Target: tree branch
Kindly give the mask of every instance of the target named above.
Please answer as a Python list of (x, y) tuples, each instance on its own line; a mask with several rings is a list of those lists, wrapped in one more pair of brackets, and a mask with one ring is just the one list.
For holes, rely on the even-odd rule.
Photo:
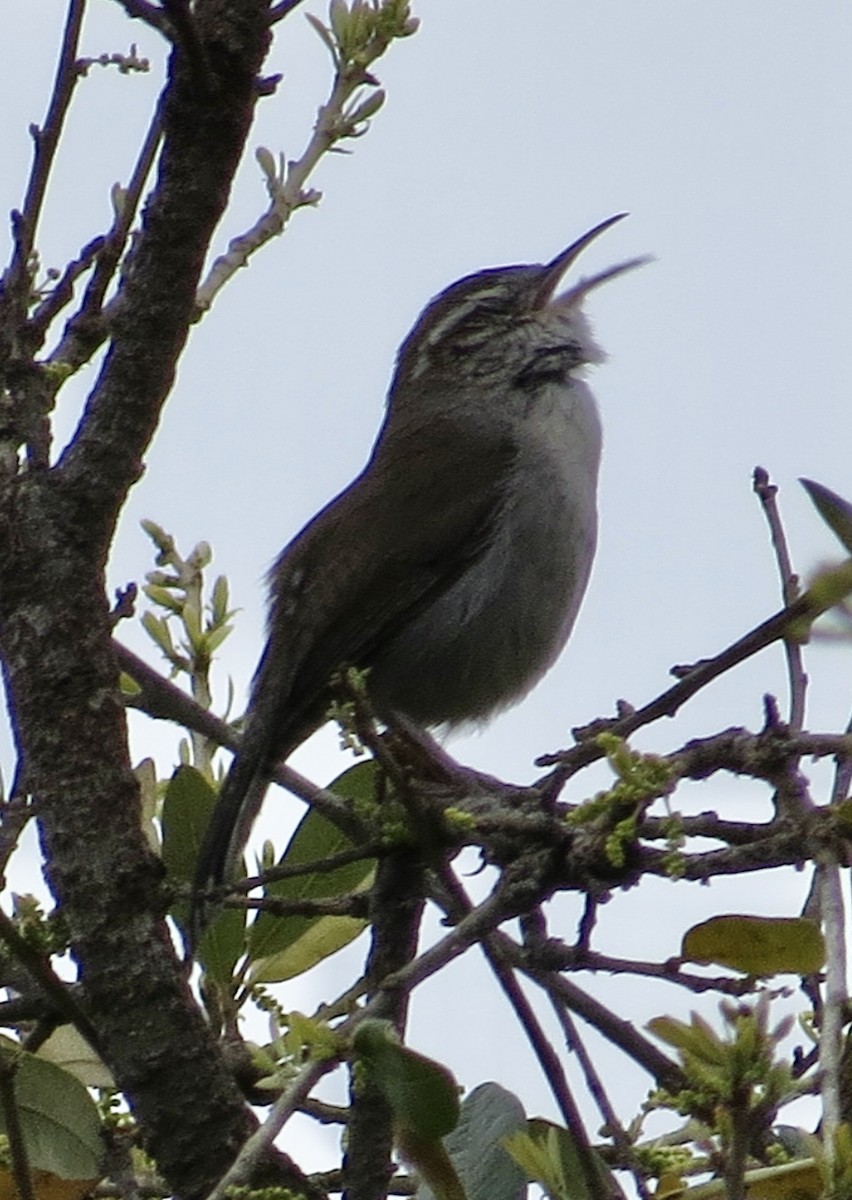
[[(679, 682), (639, 709), (628, 711), (618, 718), (598, 721), (577, 732), (582, 739), (576, 747), (539, 757), (537, 764), (543, 766), (558, 764), (556, 770), (542, 780), (542, 787), (553, 788), (588, 764), (605, 756), (605, 752), (594, 740), (601, 731), (626, 739), (639, 729), (665, 716), (672, 717), (692, 696), (720, 676), (780, 639), (791, 636), (791, 631), (803, 625), (808, 625), (839, 602), (834, 590), (830, 596), (819, 588), (811, 588), (792, 603), (772, 616), (713, 658), (689, 667), (675, 668), (675, 673), (684, 675)], [(852, 590), (852, 558), (838, 572), (845, 571), (844, 577)]]
[(25, 312), (26, 284), (40, 216), (55, 155), (78, 76), (76, 64), (77, 52), (85, 7), (85, 0), (70, 0), (51, 99), (44, 124), (41, 128), (31, 126), (34, 148), (34, 160), (22, 210), (16, 223), (15, 249), (7, 282), (8, 290), (19, 306), (18, 315), (22, 318)]

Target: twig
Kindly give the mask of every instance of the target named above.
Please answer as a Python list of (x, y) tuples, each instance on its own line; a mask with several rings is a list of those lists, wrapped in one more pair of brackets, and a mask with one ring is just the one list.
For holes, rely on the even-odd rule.
[(0, 940), (5, 942), (15, 959), (19, 962), (53, 1002), (61, 1014), (75, 1026), (96, 1053), (100, 1053), (98, 1035), (88, 1018), (69, 991), (68, 986), (54, 972), (44, 957), (29, 944), (6, 914), (0, 909)]
[(225, 1200), (229, 1189), (245, 1183), (250, 1177), (254, 1169), (264, 1157), (286, 1122), (303, 1104), (312, 1090), (323, 1076), (337, 1067), (339, 1059), (307, 1062), (278, 1098), (264, 1121), (244, 1144), (234, 1162), (210, 1194), (207, 1200)]
[[(677, 878), (686, 881), (705, 881), (717, 875), (745, 874), (781, 866), (801, 866), (811, 855), (805, 836), (806, 824), (780, 820), (763, 827), (764, 833), (750, 844), (692, 854), (679, 853), (677, 859)], [(654, 874), (672, 880), (672, 853), (640, 846), (636, 853), (635, 869), (638, 874)], [(829, 821), (823, 821), (823, 809), (811, 814), (815, 819), (808, 833), (819, 837), (819, 831), (831, 838), (831, 827)]]
[(316, 205), (322, 197), (320, 192), (306, 189), (307, 180), (323, 157), (343, 135), (339, 130), (344, 119), (344, 107), (357, 88), (371, 80), (366, 71), (351, 68), (338, 70), (328, 101), (320, 107), (312, 134), (301, 157), (281, 165), (280, 173), (276, 174), (268, 151), (258, 151), (258, 158), (265, 175), (270, 201), (268, 208), (250, 229), (230, 240), (225, 254), (216, 258), (196, 293), (196, 320), (210, 308), (216, 296), (235, 273), (247, 265), (251, 257), (271, 239), (281, 234), (293, 213), (301, 207)]
[(28, 325), (40, 344), (43, 339), (45, 331), (56, 316), (73, 298), (74, 285), (79, 277), (87, 271), (96, 257), (103, 249), (105, 242), (104, 236), (97, 236), (82, 248), (77, 258), (66, 265), (64, 272), (44, 299), (34, 311)]
[(685, 1086), (677, 1066), (637, 1031), (635, 1024), (617, 1016), (602, 1004), (556, 972), (538, 967), (526, 949), (520, 947), (507, 935), (498, 930), (493, 935), (506, 959), (540, 985), (548, 995), (554, 994), (573, 1012), (580, 1016), (597, 1030), (605, 1038), (618, 1047), (664, 1086), (675, 1091)]
[(244, 878), (229, 884), (229, 893), (246, 893), (269, 884), (308, 875), (315, 875), (333, 872), (344, 866), (378, 856), (386, 847), (379, 844), (369, 846), (359, 846), (330, 855), (326, 858), (292, 865), (282, 864), (271, 868), (257, 875)]
[[(846, 925), (845, 909), (838, 862), (833, 853), (829, 861), (818, 862), (815, 879), (819, 912), (826, 945), (826, 958), (823, 1008), (820, 1026), (819, 1060), (823, 1081), (822, 1093), (823, 1103), (824, 1143), (829, 1161), (835, 1156), (834, 1133), (843, 1119), (843, 1028), (846, 1020), (847, 992), (847, 953), (845, 933)], [(846, 799), (852, 770), (852, 760), (848, 757), (838, 763), (832, 788), (831, 803), (835, 807)], [(852, 731), (852, 719), (846, 726), (847, 733)]]
[[(844, 753), (840, 750), (836, 754), (836, 766), (834, 782), (832, 787), (831, 804), (837, 805), (847, 798), (852, 782), (852, 752)], [(852, 718), (850, 718), (845, 729), (846, 737), (852, 737)]]
[(739, 996), (755, 990), (755, 983), (747, 977), (718, 977), (695, 976), (684, 972), (678, 967), (676, 959), (661, 963), (616, 958), (583, 948), (578, 952), (567, 946), (562, 949), (548, 941), (539, 956), (534, 945), (528, 951), (532, 961), (540, 960), (548, 969), (601, 971), (616, 975), (623, 974), (663, 980), (698, 994), (708, 991), (714, 991)]
[[(820, 588), (811, 588), (800, 596), (794, 603), (779, 611), (714, 657), (692, 666), (676, 684), (639, 709), (630, 711), (615, 719), (596, 722), (580, 732), (583, 740), (573, 748), (542, 756), (535, 761), (541, 766), (559, 765), (540, 785), (550, 788), (555, 787), (587, 765), (604, 757), (605, 752), (596, 741), (596, 734), (604, 731), (626, 738), (641, 728), (665, 716), (672, 717), (685, 702), (715, 679), (780, 639), (789, 636), (791, 628), (814, 621), (837, 602), (836, 595), (825, 596)], [(852, 588), (852, 558), (837, 569), (845, 572)]]
[[(794, 601), (798, 594), (798, 577), (793, 571), (785, 534), (777, 503), (777, 486), (771, 483), (769, 476), (765, 469), (759, 466), (753, 471), (753, 490), (760, 500), (769, 528), (781, 580), (783, 601), (787, 606)], [(784, 643), (790, 690), (790, 710), (788, 721), (790, 728), (801, 730), (804, 720), (807, 677), (804, 667), (801, 646), (797, 640), (787, 638)]]
[(15, 249), (10, 269), (9, 289), (13, 292), (24, 316), (27, 295), (20, 292), (26, 280), (48, 181), (63, 127), (78, 76), (76, 57), (86, 0), (69, 0), (69, 4), (52, 94), (44, 124), (41, 128), (31, 126), (34, 148), (34, 159), (21, 214), (15, 224)]
[[(138, 693), (124, 697), (127, 706), (140, 709), (156, 719), (166, 719), (190, 729), (194, 729), (234, 752), (239, 749), (241, 738), (230, 725), (199, 705), (189, 696), (167, 680), (131, 651), (113, 640), (114, 651), (121, 669), (129, 675), (139, 689)], [(347, 803), (327, 789), (318, 786), (288, 766), (280, 764), (269, 778), (314, 807), (357, 841), (364, 841), (364, 830)]]
[(65, 368), (75, 371), (90, 359), (107, 335), (109, 327), (109, 306), (104, 310), (103, 301), (122, 255), (162, 138), (162, 113), (165, 91), (158, 100), (127, 187), (121, 191), (112, 226), (105, 236), (94, 271), (83, 295), (79, 309), (70, 319), (61, 339), (48, 358), (50, 364), (61, 363)]
[[(818, 734), (807, 732), (788, 733), (784, 728), (767, 727), (756, 734), (742, 727), (734, 727), (708, 737), (693, 739), (669, 755), (668, 759), (680, 777), (701, 780), (719, 770), (748, 775), (776, 785), (779, 770), (785, 769), (786, 764), (804, 757), (816, 758), (834, 756), (845, 761), (852, 761), (852, 730), (841, 734)], [(732, 830), (739, 823), (731, 822)]]
[(338, 897), (293, 899), (273, 896), (226, 898), (225, 906), (231, 908), (240, 908), (248, 910), (260, 910), (279, 917), (298, 916), (320, 917), (331, 916), (337, 917), (344, 916), (366, 919), (368, 915), (369, 897), (365, 892)]
[(621, 1157), (630, 1170), (639, 1196), (643, 1200), (650, 1200), (645, 1180), (638, 1163), (632, 1142), (623, 1128), (611, 1103), (598, 1073), (572, 1018), (564, 1005), (551, 995), (550, 1001), (565, 1036), (566, 1048), (576, 1056), (591, 1094), (606, 1124), (608, 1133)]
[(572, 1138), (584, 1179), (586, 1194), (594, 1200), (611, 1200), (609, 1188), (605, 1186), (591, 1147), (581, 1114), (572, 1094), (561, 1061), (545, 1035), (543, 1029), (512, 971), (503, 958), (499, 945), (493, 938), (485, 938), (482, 943), (483, 952), (526, 1034)]

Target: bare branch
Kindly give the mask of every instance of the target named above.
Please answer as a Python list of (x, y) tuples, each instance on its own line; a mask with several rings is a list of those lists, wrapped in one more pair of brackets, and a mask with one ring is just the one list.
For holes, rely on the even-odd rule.
[(506, 958), (542, 987), (548, 995), (552, 995), (595, 1028), (608, 1040), (618, 1047), (664, 1086), (675, 1091), (683, 1087), (683, 1080), (678, 1067), (637, 1031), (635, 1024), (614, 1014), (602, 1004), (556, 972), (540, 968), (530, 958), (529, 953), (500, 930), (493, 934)]
[(105, 238), (99, 235), (83, 247), (77, 258), (69, 263), (49, 293), (35, 310), (29, 322), (29, 326), (38, 345), (42, 343), (46, 329), (62, 309), (72, 300), (75, 283), (90, 267), (105, 245)]
[(34, 144), (34, 160), (21, 214), (15, 224), (15, 248), (7, 285), (19, 306), (21, 318), (25, 313), (26, 295), (25, 284), (49, 177), (75, 85), (79, 77), (76, 62), (80, 34), (85, 7), (85, 0), (70, 0), (51, 99), (43, 127), (30, 127)]
[[(794, 602), (799, 592), (799, 578), (793, 571), (785, 534), (777, 503), (777, 487), (771, 483), (768, 473), (761, 467), (756, 467), (753, 474), (753, 488), (761, 503), (767, 521), (781, 579), (783, 602), (788, 605)], [(784, 644), (790, 688), (790, 712), (787, 723), (794, 729), (799, 729), (803, 726), (807, 683), (807, 676), (804, 668), (801, 645), (797, 640), (787, 638)]]
[[(594, 739), (598, 733), (606, 731), (625, 739), (638, 730), (664, 716), (673, 717), (683, 704), (712, 681), (780, 639), (790, 636), (792, 629), (804, 624), (810, 624), (837, 602), (837, 595), (825, 596), (819, 589), (811, 588), (795, 601), (769, 618), (714, 657), (687, 668), (676, 668), (675, 673), (684, 675), (680, 681), (638, 710), (629, 710), (617, 718), (601, 721), (576, 732), (582, 739), (579, 744), (571, 749), (538, 757), (537, 764), (543, 766), (559, 764), (556, 770), (541, 783), (548, 787), (558, 785), (588, 764), (605, 756), (605, 752)], [(852, 558), (838, 568), (852, 588)]]
[(103, 310), (103, 301), (121, 258), (162, 138), (162, 119), (164, 92), (159, 98), (127, 187), (114, 200), (116, 212), (113, 224), (103, 240), (96, 266), (85, 292), (79, 309), (70, 320), (62, 338), (49, 357), (50, 364), (61, 364), (72, 373), (90, 359), (109, 334), (109, 313)]
[[(301, 1108), (312, 1090), (321, 1079), (338, 1065), (338, 1059), (325, 1059), (321, 1061), (310, 1061), (303, 1067), (277, 1100), (265, 1120), (246, 1141), (229, 1169), (209, 1195), (207, 1200), (225, 1200), (231, 1188), (241, 1185), (251, 1178), (252, 1172), (268, 1153), (279, 1133), (291, 1116)], [(312, 1197), (316, 1195), (315, 1189), (309, 1189), (308, 1195)]]
[(576, 1055), (590, 1092), (602, 1115), (608, 1132), (621, 1158), (631, 1171), (640, 1200), (650, 1200), (650, 1194), (630, 1140), (619, 1120), (600, 1077), (572, 1018), (565, 1005), (558, 1002), (555, 996), (550, 996), (551, 1004), (565, 1035), (566, 1048)]

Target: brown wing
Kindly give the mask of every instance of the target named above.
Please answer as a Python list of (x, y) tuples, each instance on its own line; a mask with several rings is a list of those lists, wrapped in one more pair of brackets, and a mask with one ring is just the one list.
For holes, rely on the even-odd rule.
[[(488, 544), (515, 453), (510, 441), (497, 438), (487, 445), (479, 435), (474, 450), (455, 424), (434, 422), (427, 431), (405, 429), (380, 442), (369, 466), (346, 494), (329, 504), (287, 549), (272, 572), (273, 594), (269, 647), (259, 670), (254, 698), (272, 717), (274, 756), (280, 755), (305, 723), (319, 723), (324, 711), (329, 678), (341, 664), (368, 665), (373, 650), (445, 590)], [(428, 455), (422, 448), (428, 435)]]
[(262, 800), (267, 772), (324, 720), (331, 674), (343, 664), (368, 665), (373, 650), (451, 585), (488, 545), (515, 454), (511, 442), (496, 436), (489, 444), (478, 431), (473, 447), (455, 422), (436, 420), (425, 431), (395, 420), (393, 433), (380, 439), (368, 468), (344, 495), (331, 502), (286, 549), (271, 573), (273, 599), (269, 641), (255, 678), (250, 715), (241, 748), (221, 791), (198, 858), (190, 927), (192, 940), (207, 920), (199, 894), (211, 882), (220, 882), (230, 872)]

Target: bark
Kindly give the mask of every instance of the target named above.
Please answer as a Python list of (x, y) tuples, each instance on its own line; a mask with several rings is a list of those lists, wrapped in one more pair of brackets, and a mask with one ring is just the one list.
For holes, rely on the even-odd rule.
[[(104, 362), (76, 435), (54, 467), (10, 472), (0, 490), (0, 647), (17, 748), (23, 762), (26, 789), (35, 796), (50, 885), (66, 921), (82, 985), (84, 1010), (96, 1031), (101, 1053), (136, 1112), (152, 1155), (174, 1191), (187, 1198), (205, 1194), (232, 1159), (253, 1121), (194, 1001), (165, 923), (162, 869), (142, 838), (137, 788), (131, 771), (104, 582), (106, 557), (123, 500), (138, 476), (190, 328), (196, 286), (213, 232), (221, 216), (253, 116), (257, 77), (269, 40), (264, 0), (199, 0), (193, 11), (194, 36), (171, 54), (164, 110), (164, 139), (156, 187), (151, 196)], [(6, 382), (13, 397), (21, 365), (7, 362)], [(7, 329), (1, 343), (7, 350), (26, 343)]]

